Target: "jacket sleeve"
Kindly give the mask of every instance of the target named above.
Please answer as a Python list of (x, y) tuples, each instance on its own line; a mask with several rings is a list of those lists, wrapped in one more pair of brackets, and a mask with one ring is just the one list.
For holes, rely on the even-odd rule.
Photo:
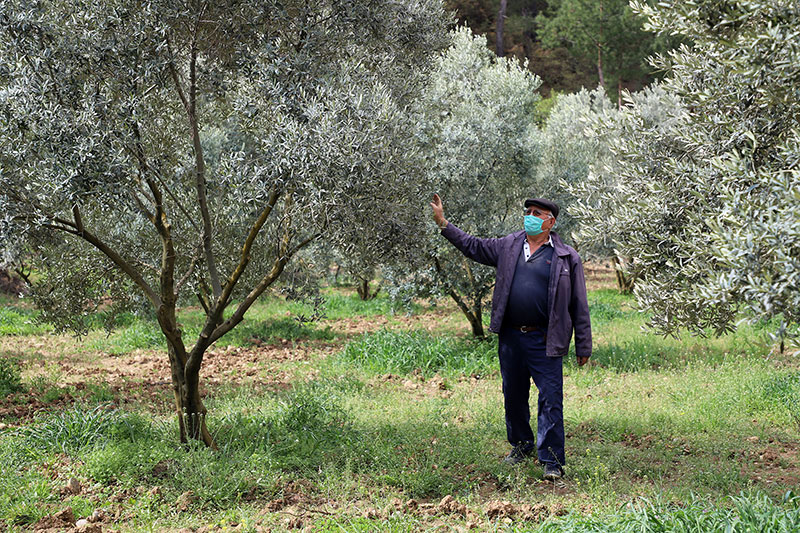
[(450, 222), (440, 233), (447, 239), (468, 258), (486, 265), (496, 267), (498, 262), (500, 247), (500, 239), (494, 238), (477, 238), (459, 229)]
[(590, 357), (592, 353), (592, 338), (590, 318), (583, 265), (579, 256), (575, 255), (572, 267), (572, 291), (569, 309), (573, 324), (576, 350), (576, 356), (581, 357)]

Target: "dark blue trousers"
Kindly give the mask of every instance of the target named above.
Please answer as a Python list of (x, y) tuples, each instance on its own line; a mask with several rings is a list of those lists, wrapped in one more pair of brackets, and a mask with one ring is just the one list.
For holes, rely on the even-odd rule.
[(535, 441), (530, 424), (529, 394), (531, 377), (538, 390), (538, 409), (536, 442), (539, 461), (543, 463), (565, 464), (564, 448), (565, 442), (563, 419), (563, 370), (561, 357), (547, 357), (545, 351), (545, 332), (537, 331), (524, 333), (514, 328), (503, 328), (499, 335), (499, 358), (502, 377), (507, 433), (508, 441), (513, 445), (526, 441)]

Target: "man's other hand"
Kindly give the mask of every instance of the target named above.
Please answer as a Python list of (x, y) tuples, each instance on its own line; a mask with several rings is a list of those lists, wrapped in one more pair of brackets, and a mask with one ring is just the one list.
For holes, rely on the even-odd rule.
[(577, 358), (577, 362), (579, 366), (583, 366), (589, 361), (589, 357), (587, 356), (578, 356)]
[(433, 194), (433, 200), (430, 204), (433, 211), (433, 217), (435, 222), (439, 227), (443, 229), (447, 225), (447, 221), (444, 217), (443, 210), (443, 204), (441, 199), (438, 194)]

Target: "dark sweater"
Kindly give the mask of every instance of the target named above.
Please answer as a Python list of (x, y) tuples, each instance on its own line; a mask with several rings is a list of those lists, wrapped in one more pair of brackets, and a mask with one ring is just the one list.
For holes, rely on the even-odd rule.
[(503, 322), (503, 326), (537, 326), (545, 329), (548, 324), (548, 291), (553, 251), (553, 247), (545, 245), (537, 249), (526, 262), (524, 255), (524, 249), (520, 251), (515, 270)]

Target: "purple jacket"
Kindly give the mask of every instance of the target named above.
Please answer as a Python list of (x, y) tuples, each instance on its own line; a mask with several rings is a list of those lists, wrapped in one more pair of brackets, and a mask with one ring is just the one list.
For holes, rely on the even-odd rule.
[[(546, 355), (550, 357), (566, 356), (574, 329), (577, 356), (591, 356), (592, 347), (591, 326), (582, 262), (578, 254), (572, 247), (565, 245), (557, 234), (551, 233), (554, 250), (548, 293), (549, 319), (546, 344)], [(467, 257), (480, 263), (498, 268), (493, 296), (490, 331), (499, 333), (502, 325), (517, 261), (525, 239), (525, 230), (513, 233), (500, 238), (477, 238), (448, 223), (441, 233)]]

